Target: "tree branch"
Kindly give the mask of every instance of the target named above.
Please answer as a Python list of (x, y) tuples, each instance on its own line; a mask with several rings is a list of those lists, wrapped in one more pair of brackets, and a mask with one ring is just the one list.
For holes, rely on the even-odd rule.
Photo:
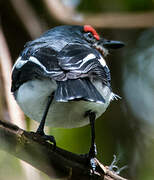
[(37, 37), (44, 32), (47, 28), (45, 24), (46, 23), (43, 23), (41, 19), (38, 17), (33, 9), (26, 0), (10, 0), (11, 5), (12, 5), (20, 19), (21, 19), (21, 21), (25, 27), (25, 28), (31, 37), (32, 39)]
[[(15, 124), (17, 124), (25, 130), (26, 124), (24, 120), (25, 119), (24, 114), (19, 107), (16, 102), (13, 96), (10, 92), (11, 86), (11, 80), (12, 62), (11, 57), (7, 43), (3, 31), (2, 27), (0, 25), (0, 73), (2, 76), (4, 88), (4, 97), (6, 101), (7, 108), (9, 115), (9, 121), (10, 121)], [(25, 179), (25, 180), (29, 180), (31, 178), (31, 174), (33, 174), (33, 178), (36, 179), (40, 176), (37, 170), (33, 168), (23, 161), (19, 161), (20, 164), (23, 169), (23, 175)], [(6, 118), (5, 119), (6, 121)]]
[(97, 27), (116, 28), (138, 28), (153, 27), (154, 25), (154, 20), (153, 22), (154, 16), (154, 12), (152, 11), (146, 12), (122, 13), (101, 13), (96, 15), (94, 14), (85, 14), (77, 12), (74, 8), (71, 8), (66, 6), (59, 0), (55, 1), (51, 0), (45, 0), (43, 1), (45, 4), (47, 9), (51, 15), (52, 16), (57, 20), (63, 23), (68, 24), (82, 25), (86, 24), (90, 24), (93, 26)]
[[(57, 147), (53, 150), (53, 145), (47, 142), (39, 135), (33, 132), (28, 132), (11, 123), (4, 121), (0, 120), (0, 140), (1, 144), (0, 149), (4, 150), (20, 159), (21, 159), (32, 165), (34, 167), (45, 173), (50, 177), (59, 178), (66, 177), (70, 180), (81, 179), (88, 180), (91, 178), (90, 173), (90, 169), (88, 159), (83, 156), (78, 155), (67, 151)], [(95, 174), (93, 175), (93, 179), (116, 180), (127, 180), (124, 178), (120, 177), (103, 165), (96, 159), (97, 166)]]

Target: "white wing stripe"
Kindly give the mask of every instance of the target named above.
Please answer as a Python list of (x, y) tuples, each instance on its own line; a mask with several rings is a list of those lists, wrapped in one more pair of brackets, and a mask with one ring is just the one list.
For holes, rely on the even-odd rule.
[(77, 63), (75, 64), (79, 64), (80, 61), (81, 64), (77, 67), (75, 66), (74, 68), (73, 66), (71, 67), (72, 64), (68, 64), (64, 65), (66, 69), (67, 68), (70, 70), (75, 70), (79, 69), (87, 62), (91, 60), (96, 58), (96, 56), (95, 55), (91, 53), (92, 54), (88, 54), (85, 58), (82, 59), (84, 60), (81, 60)]
[(32, 56), (30, 56), (29, 61), (34, 63), (40, 66), (41, 67), (45, 70), (47, 69), (38, 61), (38, 59)]
[(90, 60), (96, 58), (96, 56), (95, 55), (91, 53), (92, 54), (89, 54), (84, 58), (82, 63), (85, 63)]
[(59, 72), (58, 73), (59, 69), (54, 69), (55, 71), (49, 71), (47, 70), (45, 66), (40, 63), (37, 59), (38, 58), (36, 58), (32, 56), (30, 56), (29, 60), (22, 60), (21, 57), (22, 56), (18, 57), (18, 58), (15, 63), (12, 69), (12, 73), (15, 67), (18, 69), (19, 69), (25, 64), (29, 61), (34, 63), (38, 65), (48, 74), (52, 74), (53, 72), (53, 75), (56, 71), (56, 74), (57, 76), (59, 73), (59, 75), (63, 72)]
[(27, 64), (27, 60), (22, 60), (21, 57), (22, 56), (18, 57), (18, 58), (13, 66), (12, 71), (13, 71), (15, 67), (18, 69), (20, 69), (26, 62)]
[[(55, 71), (48, 71), (45, 66), (40, 63), (37, 58), (36, 58), (32, 56), (30, 56), (29, 61), (34, 63), (38, 65), (48, 74), (50, 74), (55, 73)], [(57, 73), (55, 74), (60, 74), (63, 72), (56, 72)], [(56, 70), (60, 70), (58, 69), (53, 69)]]
[(99, 60), (98, 58), (98, 60), (103, 67), (106, 66), (106, 63), (103, 57), (101, 55)]

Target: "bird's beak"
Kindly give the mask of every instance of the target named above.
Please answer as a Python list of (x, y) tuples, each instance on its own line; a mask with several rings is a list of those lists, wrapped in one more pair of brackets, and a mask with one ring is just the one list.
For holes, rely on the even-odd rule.
[(124, 47), (125, 44), (123, 42), (119, 41), (110, 40), (102, 39), (101, 41), (100, 39), (100, 44), (104, 45), (102, 46), (108, 49), (116, 49)]

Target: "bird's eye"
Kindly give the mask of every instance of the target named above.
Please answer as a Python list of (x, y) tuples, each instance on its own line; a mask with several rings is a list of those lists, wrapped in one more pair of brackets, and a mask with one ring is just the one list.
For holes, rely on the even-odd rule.
[(84, 37), (88, 42), (93, 43), (96, 41), (96, 40), (92, 33), (90, 32), (88, 32), (84, 34)]
[(100, 40), (100, 38), (98, 34), (94, 28), (89, 25), (84, 25), (84, 29), (83, 27), (84, 32), (91, 33), (96, 40)]
[(89, 38), (94, 38), (91, 32), (88, 32), (87, 35)]

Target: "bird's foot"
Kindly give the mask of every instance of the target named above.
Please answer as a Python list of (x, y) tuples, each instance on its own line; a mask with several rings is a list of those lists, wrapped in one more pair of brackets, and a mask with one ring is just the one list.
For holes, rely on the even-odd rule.
[(116, 156), (117, 155), (113, 155), (114, 158), (110, 166), (109, 165), (109, 170), (114, 172), (114, 173), (118, 175), (119, 174), (121, 174), (119, 173), (128, 167), (127, 165), (126, 165), (120, 168), (117, 166), (118, 160)]
[(50, 135), (43, 135), (42, 137), (43, 139), (52, 143), (54, 148), (56, 147), (56, 142), (54, 136)]
[(91, 147), (88, 154), (89, 155), (89, 159), (90, 158), (94, 157), (92, 158), (96, 157), (97, 153), (96, 144), (95, 144), (92, 146)]
[(90, 164), (91, 170), (92, 168), (92, 173), (94, 173), (96, 169), (96, 163), (95, 158), (97, 154), (96, 144), (94, 144), (90, 149), (89, 154), (88, 152), (88, 157)]
[(48, 141), (53, 144), (53, 147), (55, 150), (56, 146), (56, 141), (54, 137), (55, 136), (49, 135), (47, 135), (42, 131), (37, 130), (36, 133), (40, 135), (41, 135), (42, 138), (46, 141)]
[(96, 158), (95, 158), (97, 154), (96, 146), (94, 143), (94, 146), (90, 148), (89, 153), (85, 154), (83, 154), (79, 155), (87, 160), (87, 163), (90, 167), (90, 173), (91, 175), (95, 174), (97, 163), (96, 162)]

